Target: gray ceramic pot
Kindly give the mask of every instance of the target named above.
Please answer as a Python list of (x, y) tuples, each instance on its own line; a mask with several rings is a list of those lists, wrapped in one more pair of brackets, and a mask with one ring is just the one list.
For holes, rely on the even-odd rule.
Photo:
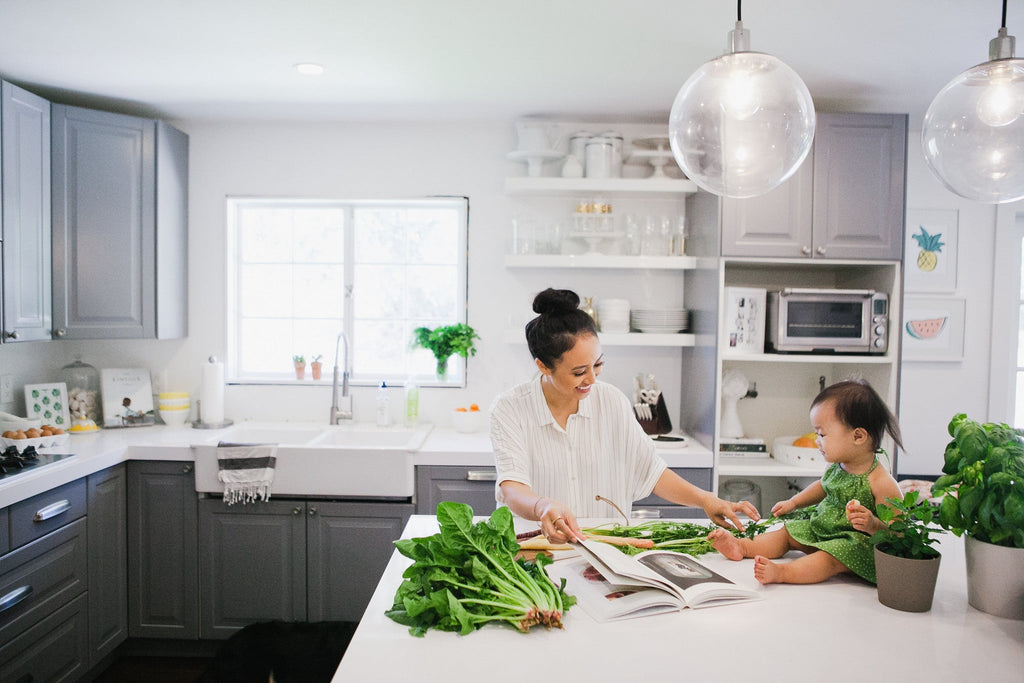
[(1024, 549), (1001, 546), (981, 541), (967, 535), (965, 549), (967, 573), (968, 602), (972, 607), (993, 615), (1024, 621)]
[(887, 554), (879, 550), (876, 545), (874, 551), (877, 579), (878, 599), (882, 604), (897, 610), (912, 612), (925, 612), (931, 609), (941, 556), (930, 559), (909, 559)]

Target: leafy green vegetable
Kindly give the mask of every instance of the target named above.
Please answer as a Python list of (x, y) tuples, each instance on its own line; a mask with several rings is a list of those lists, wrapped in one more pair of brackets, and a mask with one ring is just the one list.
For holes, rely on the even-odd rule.
[[(583, 530), (610, 536), (650, 539), (654, 542), (656, 549), (671, 550), (695, 556), (715, 551), (707, 539), (709, 532), (720, 527), (713, 524), (700, 524), (689, 522), (658, 520), (628, 526), (616, 525), (606, 525)], [(779, 523), (796, 519), (807, 519), (814, 507), (796, 510), (789, 514), (748, 524), (744, 531), (732, 530), (733, 534), (740, 537), (751, 538), (768, 530)], [(644, 549), (630, 546), (617, 546), (621, 552), (632, 555), (644, 552)]]
[(422, 347), (432, 352), (438, 362), (445, 361), (453, 355), (457, 354), (464, 358), (477, 354), (474, 341), (480, 338), (474, 329), (467, 324), (459, 323), (451, 325), (437, 327), (433, 330), (425, 327), (416, 328), (413, 333), (412, 345)]
[(933, 495), (945, 494), (939, 508), (939, 525), (957, 535), (967, 534), (979, 540), (1008, 547), (1024, 548), (1024, 440), (1019, 431), (1005, 424), (979, 423), (970, 419), (964, 414), (957, 414), (949, 423), (948, 430), (953, 439), (945, 448), (943, 474), (932, 487)]
[(404, 573), (392, 609), (385, 613), (392, 620), (407, 626), (413, 635), (422, 636), (431, 628), (467, 634), (491, 621), (506, 622), (523, 632), (538, 624), (548, 627), (562, 627), (561, 616), (575, 602), (575, 598), (564, 593), (564, 583), (556, 587), (542, 569), (552, 560), (539, 553), (533, 563), (514, 559), (518, 549), (511, 512), (505, 507), (498, 508), (488, 520), (474, 523), (472, 510), (468, 505), (452, 502), (441, 502), (436, 510), (440, 531), (432, 536), (397, 540), (395, 545), (399, 552), (415, 561)]
[(937, 557), (940, 553), (931, 546), (938, 540), (930, 534), (943, 532), (940, 528), (933, 526), (936, 516), (936, 511), (927, 499), (918, 499), (919, 495), (918, 491), (909, 491), (903, 499), (887, 498), (889, 505), (877, 505), (876, 515), (887, 527), (874, 533), (869, 539), (872, 544), (878, 546), (881, 551), (894, 556), (912, 559), (925, 559)]

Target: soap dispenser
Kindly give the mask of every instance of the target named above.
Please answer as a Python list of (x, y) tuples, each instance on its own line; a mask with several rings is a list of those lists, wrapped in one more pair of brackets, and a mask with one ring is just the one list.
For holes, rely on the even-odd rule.
[(391, 419), (390, 410), (390, 398), (388, 395), (386, 383), (383, 380), (380, 385), (377, 397), (376, 420), (377, 426), (384, 427), (390, 426)]

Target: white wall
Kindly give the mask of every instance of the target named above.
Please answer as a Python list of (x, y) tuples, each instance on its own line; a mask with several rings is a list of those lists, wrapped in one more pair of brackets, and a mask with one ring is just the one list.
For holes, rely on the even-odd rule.
[[(903, 362), (899, 414), (906, 450), (900, 457), (896, 467), (901, 475), (939, 474), (942, 466), (944, 450), (949, 438), (946, 428), (950, 419), (960, 411), (981, 422), (989, 419), (990, 370), (993, 325), (992, 304), (996, 215), (995, 206), (966, 200), (949, 191), (936, 179), (927, 166), (921, 150), (920, 131), (911, 129), (908, 148), (907, 209), (954, 209), (959, 212), (958, 253), (958, 273), (956, 291), (948, 295), (966, 299), (964, 360), (960, 362)], [(1010, 382), (1012, 378), (999, 376), (993, 380)], [(915, 253), (907, 253), (906, 260), (917, 258)]]

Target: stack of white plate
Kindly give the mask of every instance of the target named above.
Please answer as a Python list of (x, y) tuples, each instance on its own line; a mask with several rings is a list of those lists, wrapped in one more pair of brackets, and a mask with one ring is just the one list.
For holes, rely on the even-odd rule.
[(630, 302), (625, 299), (600, 299), (596, 307), (600, 331), (607, 333), (628, 333), (630, 326)]
[(690, 327), (690, 312), (686, 309), (634, 309), (630, 315), (631, 325), (634, 329), (647, 333), (675, 333), (685, 331)]

